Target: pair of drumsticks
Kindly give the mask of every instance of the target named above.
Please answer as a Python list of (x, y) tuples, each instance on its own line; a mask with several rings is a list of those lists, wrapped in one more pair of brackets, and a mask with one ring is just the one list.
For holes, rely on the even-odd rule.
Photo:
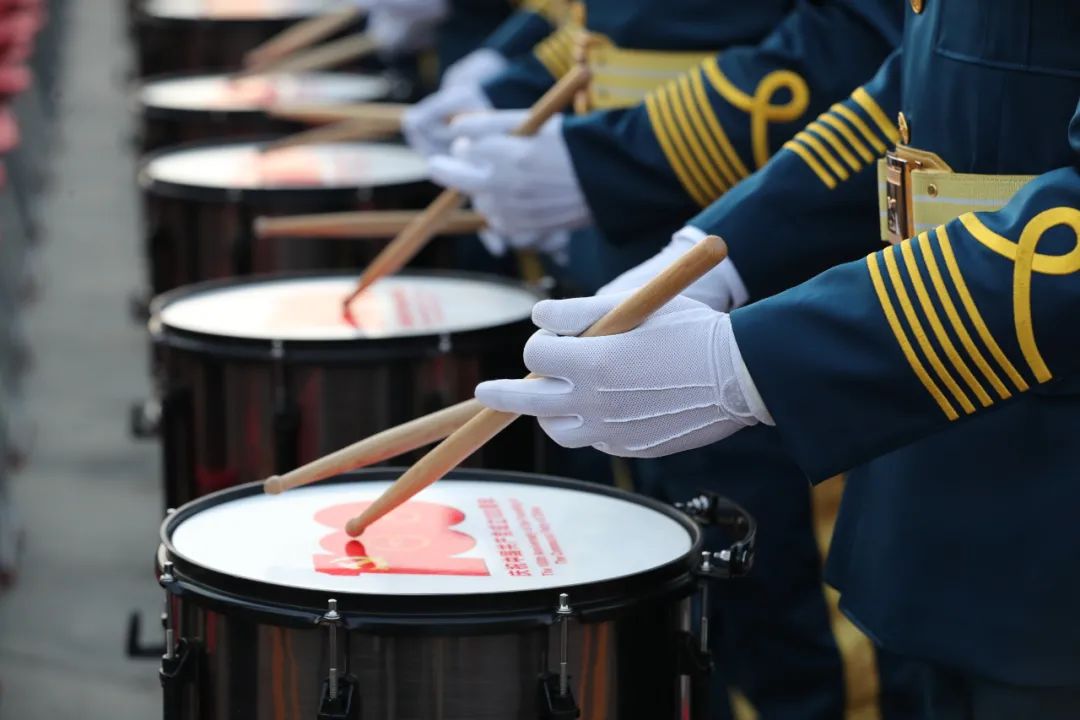
[[(345, 532), (358, 537), (364, 529), (441, 478), (514, 421), (518, 415), (485, 408), (475, 400), (468, 400), (380, 433), (311, 462), (284, 475), (266, 479), (264, 489), (274, 495), (345, 471), (379, 462), (438, 441), (442, 441), (403, 474), (361, 514), (349, 520)], [(616, 306), (582, 334), (585, 338), (629, 332), (724, 259), (727, 249), (719, 237), (709, 236), (658, 276)], [(456, 190), (444, 190), (424, 211), (412, 218), (366, 269), (353, 292), (343, 302), (343, 316), (351, 323), (350, 302), (379, 279), (402, 268), (439, 232), (455, 220), (458, 224), (478, 221), (474, 216), (463, 217), (461, 207), (467, 198)], [(254, 52), (255, 65), (266, 62), (281, 68), (280, 54), (327, 36), (356, 19), (345, 11), (302, 23)], [(534, 105), (514, 135), (533, 135), (549, 118), (567, 106), (588, 83), (588, 70), (575, 66)], [(260, 222), (263, 233), (296, 231), (304, 221), (284, 219)], [(327, 234), (341, 231), (330, 215), (307, 218)]]

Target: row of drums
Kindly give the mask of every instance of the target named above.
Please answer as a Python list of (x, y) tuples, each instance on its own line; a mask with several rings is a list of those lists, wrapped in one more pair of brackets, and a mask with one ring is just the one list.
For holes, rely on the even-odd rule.
[[(274, 496), (264, 494), (258, 482), (369, 435), (471, 397), (479, 380), (522, 374), (520, 350), (531, 331), (530, 309), (544, 294), (537, 286), (454, 267), (449, 238), (438, 238), (404, 273), (379, 281), (351, 306), (355, 324), (345, 322), (340, 307), (364, 266), (388, 240), (260, 235), (258, 218), (308, 213), (421, 208), (436, 195), (422, 160), (399, 142), (308, 145), (266, 152), (266, 142), (294, 129), (265, 113), (277, 103), (336, 104), (394, 99), (397, 82), (380, 72), (345, 72), (229, 78), (244, 52), (282, 27), (281, 19), (326, 8), (315, 0), (236, 3), (238, 16), (219, 24), (195, 11), (215, 2), (152, 0), (132, 8), (140, 71), (172, 74), (142, 78), (135, 94), (140, 121), (138, 185), (143, 198), (146, 274), (133, 306), (147, 315), (156, 394), (132, 415), (137, 432), (160, 436), (167, 514), (155, 563), (166, 596), (161, 667), (165, 717), (180, 720), (533, 720), (569, 718), (616, 720), (707, 718), (708, 652), (691, 610), (711, 581), (748, 568), (754, 523), (739, 509), (713, 497), (676, 509), (608, 487), (542, 475), (552, 449), (532, 423), (516, 423), (454, 473), (356, 538), (346, 536), (343, 523), (373, 501), (400, 473), (388, 468), (363, 470)], [(730, 547), (717, 554), (705, 548), (699, 519), (716, 520), (730, 532)], [(262, 22), (257, 11), (273, 6), (273, 22)], [(184, 30), (171, 40), (161, 27)]]

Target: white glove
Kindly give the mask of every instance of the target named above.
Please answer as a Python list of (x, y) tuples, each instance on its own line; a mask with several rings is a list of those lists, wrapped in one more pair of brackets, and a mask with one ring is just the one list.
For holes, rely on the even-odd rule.
[(537, 416), (542, 429), (559, 445), (572, 448), (590, 446), (610, 454), (628, 457), (658, 457), (700, 447), (720, 440), (747, 426), (772, 421), (749, 376), (732, 333), (729, 316), (681, 295), (667, 304), (636, 329), (623, 334), (592, 338), (569, 337), (579, 334), (621, 301), (627, 294), (539, 302), (533, 310), (533, 321), (542, 329), (531, 337), (524, 350), (525, 365), (543, 378), (531, 380), (499, 380), (482, 383), (476, 389), (477, 400), (493, 409)]
[(507, 235), (486, 228), (479, 231), (478, 235), (488, 252), (496, 257), (502, 257), (508, 249), (520, 250), (531, 249), (549, 256), (561, 265), (566, 265), (569, 261), (567, 250), (571, 236), (570, 232), (564, 230), (541, 234), (536, 233)]
[(500, 52), (490, 48), (478, 48), (448, 67), (443, 74), (441, 87), (445, 88), (457, 85), (478, 85), (483, 83), (502, 72), (508, 66), (509, 62)]
[(478, 85), (448, 86), (436, 92), (407, 110), (403, 118), (402, 126), (405, 137), (412, 148), (425, 157), (448, 152), (454, 136), (450, 129), (449, 122), (457, 114), (491, 110), (491, 103)]
[[(618, 293), (636, 289), (646, 284), (707, 236), (705, 232), (693, 226), (686, 226), (673, 235), (672, 240), (658, 254), (620, 275), (597, 291), (598, 295)], [(725, 258), (720, 264), (682, 292), (683, 296), (699, 301), (720, 312), (728, 312), (745, 304), (749, 298), (748, 292), (733, 263)]]
[(458, 136), (451, 148), (451, 155), (437, 155), (429, 159), (429, 171), (434, 182), (457, 189), (471, 196), (474, 208), (486, 217), (492, 230), (502, 235), (542, 238), (555, 231), (577, 229), (591, 225), (591, 215), (574, 171), (571, 159), (561, 132), (563, 117), (557, 116), (548, 121), (537, 134), (529, 137), (518, 137), (505, 134), (521, 123), (528, 113), (524, 111), (504, 111), (461, 117), (451, 123), (451, 131)]
[(355, 6), (370, 13), (375, 12), (381, 12), (390, 13), (405, 20), (435, 22), (445, 19), (449, 11), (449, 4), (447, 0), (352, 0)]

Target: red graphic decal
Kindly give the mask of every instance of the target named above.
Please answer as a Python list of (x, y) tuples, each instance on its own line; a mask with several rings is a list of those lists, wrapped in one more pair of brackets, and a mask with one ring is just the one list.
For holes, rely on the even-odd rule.
[(477, 502), (485, 517), (492, 536), (507, 573), (512, 577), (531, 577), (532, 573), (524, 554), (514, 538), (514, 534), (497, 500), (493, 498), (482, 498)]
[(359, 502), (335, 505), (316, 512), (314, 519), (321, 524), (333, 528), (335, 532), (322, 538), (320, 545), (329, 553), (312, 556), (316, 572), (333, 575), (356, 576), (367, 573), (422, 575), (490, 576), (487, 566), (482, 558), (461, 558), (456, 556), (475, 547), (475, 538), (451, 528), (466, 519), (464, 513), (454, 507), (426, 502), (409, 502), (385, 516), (366, 530), (361, 538), (351, 538), (343, 530), (347, 520), (364, 511), (371, 503)]

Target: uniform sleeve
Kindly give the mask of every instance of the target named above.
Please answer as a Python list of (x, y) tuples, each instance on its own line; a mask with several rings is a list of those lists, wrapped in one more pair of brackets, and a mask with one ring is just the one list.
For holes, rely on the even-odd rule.
[(671, 224), (704, 208), (766, 164), (770, 157), (811, 119), (867, 79), (898, 43), (903, 7), (891, 0), (873, 0), (856, 4), (834, 0), (823, 3), (801, 3), (761, 45), (728, 49), (678, 79), (656, 90), (638, 107), (568, 119), (563, 131), (574, 162), (575, 170), (596, 222), (611, 242), (648, 235), (663, 236), (672, 230)]
[(513, 109), (530, 107), (560, 78), (570, 70), (574, 61), (576, 26), (567, 24), (536, 45), (530, 53), (515, 58), (503, 72), (483, 85), (483, 91), (496, 109)]
[(511, 59), (528, 53), (539, 43), (549, 36), (561, 23), (568, 10), (566, 0), (526, 0), (520, 8), (497, 29), (485, 42), (483, 46), (498, 52), (506, 58)]
[(876, 163), (898, 139), (898, 131), (892, 119), (898, 115), (901, 92), (901, 55), (898, 49), (888, 57), (871, 80), (831, 107), (790, 139), (765, 167), (750, 177), (687, 223), (706, 232), (720, 235), (728, 244), (730, 256), (752, 299), (762, 299), (798, 284), (831, 267), (858, 258), (879, 247), (880, 239), (864, 229), (879, 227)]
[[(1080, 309), (1080, 171), (1077, 166), (1059, 169), (1034, 179), (999, 212), (967, 214), (924, 234), (830, 270), (795, 288), (736, 311), (732, 317), (734, 331), (749, 372), (794, 457), (812, 480), (820, 480), (1032, 392), (1047, 395), (1076, 392), (1080, 362), (1074, 322)], [(1074, 120), (1073, 146), (1080, 151), (1080, 120)]]

